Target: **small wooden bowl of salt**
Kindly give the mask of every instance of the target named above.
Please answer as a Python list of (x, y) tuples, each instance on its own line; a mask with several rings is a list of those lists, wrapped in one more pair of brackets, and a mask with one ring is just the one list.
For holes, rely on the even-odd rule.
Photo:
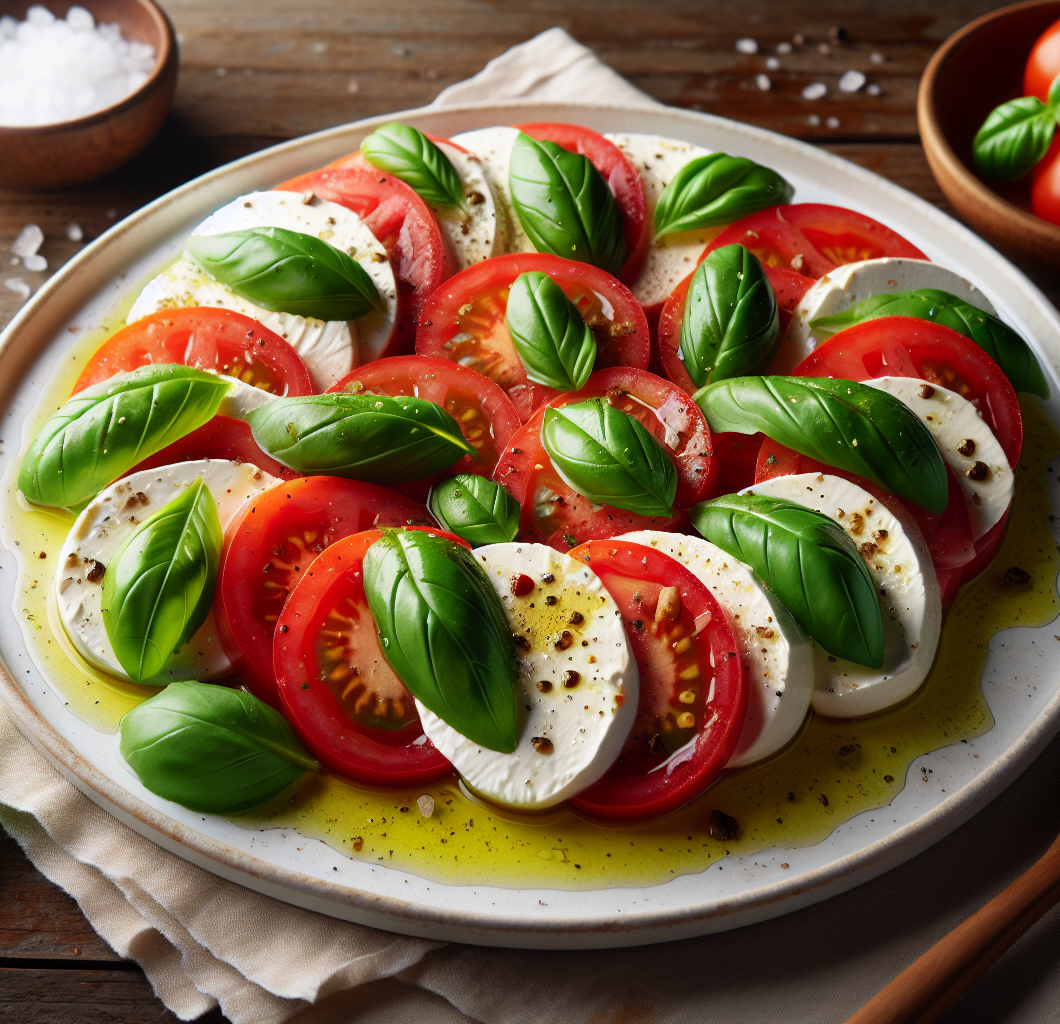
[(77, 4), (47, 0), (42, 5), (20, 0), (0, 0), (0, 187), (52, 190), (98, 178), (128, 161), (154, 137), (169, 111), (176, 83), (178, 56), (174, 30), (166, 14), (151, 0), (82, 0)]

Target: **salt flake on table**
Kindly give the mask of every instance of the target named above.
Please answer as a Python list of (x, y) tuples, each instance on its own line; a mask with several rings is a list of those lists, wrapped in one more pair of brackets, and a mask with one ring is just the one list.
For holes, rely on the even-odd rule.
[(778, 70), (780, 67), (780, 61), (775, 57), (771, 57), (766, 60), (766, 68), (769, 70)]
[(48, 265), (45, 257), (39, 254), (34, 254), (23, 258), (23, 263), (27, 270), (38, 272), (46, 270)]
[(881, 92), (881, 88), (877, 83), (873, 83), (868, 85), (865, 91), (867, 95), (872, 96), (879, 96)]
[(792, 53), (793, 49), (792, 44), (788, 42), (781, 42), (776, 47), (776, 54), (785, 55)]
[(83, 240), (83, 230), (78, 223), (70, 223), (67, 228), (67, 238), (72, 241), (79, 242)]
[(758, 44), (756, 40), (750, 37), (746, 37), (737, 40), (735, 46), (737, 51), (744, 54), (754, 54), (758, 52)]
[(873, 52), (870, 56), (871, 63), (876, 64), (883, 64), (886, 60), (886, 56), (879, 52)]
[(840, 126), (840, 122), (838, 118), (833, 116), (828, 118), (825, 123), (826, 127), (830, 129), (835, 129)]
[(31, 293), (31, 287), (21, 278), (16, 277), (7, 279), (4, 282), (5, 287), (19, 295), (23, 300), (28, 299)]
[(816, 114), (810, 114), (807, 119), (807, 123), (812, 127), (816, 127), (820, 125), (821, 121), (820, 117)]
[(37, 224), (28, 224), (19, 232), (11, 246), (11, 252), (16, 256), (24, 258), (35, 255), (44, 241), (44, 235), (42, 229)]
[(856, 92), (863, 87), (866, 81), (866, 76), (860, 71), (852, 69), (844, 72), (839, 81), (838, 86), (840, 91), (848, 93)]
[(755, 78), (755, 84), (760, 91), (770, 91), (772, 83), (770, 79), (767, 75), (759, 73)]
[(812, 100), (816, 100), (824, 97), (828, 91), (826, 85), (821, 82), (815, 82), (808, 85), (803, 89), (801, 94), (805, 99)]

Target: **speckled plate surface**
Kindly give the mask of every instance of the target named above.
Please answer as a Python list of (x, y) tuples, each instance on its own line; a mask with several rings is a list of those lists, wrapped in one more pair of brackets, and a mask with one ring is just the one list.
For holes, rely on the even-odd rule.
[[(567, 891), (448, 885), (349, 858), (293, 831), (249, 832), (223, 819), (198, 815), (149, 794), (119, 762), (110, 738), (71, 715), (30, 656), (20, 628), (18, 595), (12, 605), (0, 609), (0, 690), (21, 730), (72, 783), (125, 824), (193, 863), (261, 892), (327, 914), (409, 934), (486, 944), (534, 947), (597, 947), (661, 941), (731, 928), (783, 914), (859, 884), (912, 857), (971, 817), (1011, 782), (1060, 728), (1060, 659), (1052, 654), (1054, 627), (1009, 629), (992, 637), (983, 685), (996, 725), (976, 740), (938, 750), (913, 762), (909, 776), (930, 773), (931, 786), (907, 785), (886, 809), (854, 816), (817, 845), (725, 859), (724, 870), (682, 875), (656, 887)], [(729, 121), (684, 111), (531, 103), (413, 111), (350, 124), (275, 147), (205, 175), (140, 210), (83, 250), (36, 294), (0, 339), (0, 472), (23, 447), (22, 424), (73, 338), (68, 326), (92, 326), (144, 276), (179, 254), (186, 233), (207, 214), (237, 196), (314, 168), (354, 149), (377, 124), (397, 118), (444, 137), (475, 127), (536, 121), (574, 121), (601, 131), (632, 131), (663, 135), (749, 157), (777, 168), (797, 187), (796, 200), (834, 203), (867, 213), (900, 232), (932, 258), (962, 273), (988, 295), (1004, 318), (1033, 341), (1058, 396), (1060, 316), (1024, 275), (980, 239), (930, 205), (872, 173), (806, 144)], [(18, 570), (16, 551), (5, 551), (0, 559), (1, 592), (12, 595)], [(1060, 423), (1060, 403), (1055, 396), (1047, 408), (1053, 423)], [(1001, 685), (1018, 676), (1019, 687)]]

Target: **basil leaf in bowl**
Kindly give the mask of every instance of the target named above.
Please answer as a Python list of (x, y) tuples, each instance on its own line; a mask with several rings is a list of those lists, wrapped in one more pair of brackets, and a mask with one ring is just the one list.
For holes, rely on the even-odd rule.
[(1002, 104), (991, 111), (974, 137), (972, 146), (974, 167), (984, 177), (1001, 181), (1015, 180), (1030, 171), (1043, 157), (1051, 144), (1056, 128), (1056, 109), (1054, 104), (1046, 105), (1036, 97), (1024, 96)]
[(387, 122), (364, 139), (361, 145), (361, 153), (369, 163), (391, 174), (410, 186), (432, 207), (463, 209), (466, 205), (462, 180), (447, 155), (421, 131), (398, 122)]
[(443, 480), (432, 488), (428, 501), (429, 510), (443, 528), (475, 546), (514, 541), (519, 531), (521, 510), (518, 502), (503, 486), (483, 476), (465, 473)]

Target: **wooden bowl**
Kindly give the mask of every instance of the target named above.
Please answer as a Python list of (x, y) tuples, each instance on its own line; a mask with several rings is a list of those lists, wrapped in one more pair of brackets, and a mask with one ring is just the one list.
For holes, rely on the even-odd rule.
[[(156, 134), (170, 109), (176, 82), (178, 55), (175, 32), (167, 16), (152, 0), (77, 0), (78, 4), (89, 10), (98, 22), (118, 23), (125, 38), (153, 45), (158, 60), (144, 85), (113, 105), (77, 119), (46, 125), (20, 127), (0, 126), (0, 187), (39, 189), (59, 188), (95, 179), (117, 168), (139, 152)], [(33, 0), (0, 0), (0, 15), (8, 14), (22, 21)], [(45, 0), (46, 6), (58, 17), (64, 17), (73, 4), (65, 0)]]

